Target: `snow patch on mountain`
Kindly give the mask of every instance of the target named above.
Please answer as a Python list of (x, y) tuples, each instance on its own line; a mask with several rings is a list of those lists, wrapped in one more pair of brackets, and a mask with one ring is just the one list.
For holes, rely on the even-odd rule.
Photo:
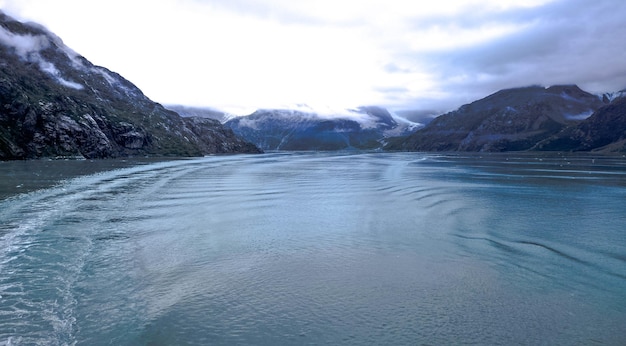
[(608, 92), (597, 96), (601, 99), (603, 99), (608, 102), (612, 102), (618, 99), (626, 97), (626, 89), (615, 92)]
[[(256, 130), (260, 129), (258, 122), (262, 122), (265, 124), (270, 121), (276, 124), (282, 124), (283, 127), (293, 127), (297, 124), (316, 123), (326, 121), (348, 121), (356, 123), (363, 130), (374, 130), (378, 129), (385, 132), (386, 136), (393, 136), (405, 134), (423, 127), (422, 123), (416, 123), (395, 114), (389, 112), (385, 109), (377, 107), (362, 107), (354, 109), (334, 109), (327, 107), (318, 107), (314, 108), (307, 105), (300, 104), (288, 109), (262, 109), (257, 111), (252, 114), (245, 116), (236, 117), (239, 121), (239, 126), (247, 127)], [(337, 133), (343, 130), (339, 126), (334, 128)], [(354, 129), (345, 129), (346, 133)]]
[(372, 129), (377, 128), (380, 124), (377, 118), (358, 109), (351, 109), (339, 108), (322, 105), (313, 106), (306, 104), (296, 104), (284, 108), (281, 112), (283, 112), (285, 116), (290, 115), (296, 115), (299, 119), (314, 120), (338, 120), (336, 119), (356, 121), (360, 125), (362, 129)]
[(405, 136), (415, 131), (421, 125), (391, 114), (387, 109), (381, 107), (369, 106), (335, 112), (328, 112), (317, 113), (315, 108), (301, 105), (296, 109), (261, 109), (247, 116), (238, 117), (226, 123), (237, 134), (265, 150), (340, 150), (363, 149), (372, 150), (381, 148), (388, 137)]
[(384, 135), (386, 138), (402, 136), (416, 131), (419, 129), (424, 127), (424, 125), (420, 123), (414, 122), (402, 117), (395, 114), (391, 113), (392, 117), (399, 125), (395, 127), (384, 131)]

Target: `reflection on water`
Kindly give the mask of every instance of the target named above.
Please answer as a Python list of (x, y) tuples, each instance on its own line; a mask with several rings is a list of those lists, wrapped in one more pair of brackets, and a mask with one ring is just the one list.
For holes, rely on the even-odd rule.
[(274, 153), (257, 156), (233, 156), (151, 163), (70, 179), (53, 188), (0, 201), (0, 343), (89, 344), (439, 344), (462, 343), (493, 344), (623, 344), (626, 338), (626, 204), (626, 161), (621, 157), (506, 155), (443, 155), (412, 153), (381, 154), (311, 153)]

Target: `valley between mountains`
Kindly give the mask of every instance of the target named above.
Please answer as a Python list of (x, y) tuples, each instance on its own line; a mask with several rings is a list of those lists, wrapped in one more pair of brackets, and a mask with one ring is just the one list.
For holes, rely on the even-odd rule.
[(177, 106), (164, 106), (149, 99), (131, 82), (104, 67), (96, 66), (64, 44), (60, 38), (38, 24), (20, 22), (0, 12), (0, 160), (47, 158), (102, 158), (140, 156), (199, 156), (211, 154), (256, 153), (269, 150), (308, 151), (355, 150), (500, 152), (505, 151), (581, 151), (626, 152), (626, 99), (624, 90), (596, 96), (574, 85), (532, 86), (502, 90), (427, 121), (410, 121), (378, 106), (365, 106), (330, 114), (304, 109), (260, 109), (247, 116), (235, 116), (216, 110)]

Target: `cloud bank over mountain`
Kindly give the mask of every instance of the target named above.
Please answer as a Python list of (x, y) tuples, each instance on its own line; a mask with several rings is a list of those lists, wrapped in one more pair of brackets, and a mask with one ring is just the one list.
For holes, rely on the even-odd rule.
[(232, 1), (201, 0), (125, 1), (32, 0), (26, 1), (0, 0), (0, 7), (11, 15), (41, 23), (63, 38), (68, 45), (99, 65), (106, 66), (132, 80), (151, 98), (163, 103), (211, 107), (239, 114), (249, 114), (258, 108), (284, 108), (304, 103), (314, 108), (349, 108), (376, 104), (396, 111), (409, 109), (442, 113), (501, 89), (529, 85), (577, 84), (590, 92), (616, 91), (626, 87), (626, 46), (620, 43), (625, 34), (626, 2), (607, 0), (476, 1), (472, 0), (439, 1), (429, 4), (399, 0), (339, 1), (236, 0)]

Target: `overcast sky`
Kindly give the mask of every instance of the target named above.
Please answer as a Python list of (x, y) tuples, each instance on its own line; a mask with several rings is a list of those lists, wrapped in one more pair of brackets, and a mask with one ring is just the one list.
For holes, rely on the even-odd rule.
[(576, 84), (591, 92), (617, 91), (626, 87), (626, 0), (436, 0), (427, 2), (402, 0), (151, 0), (0, 0), (1, 7), (8, 15), (40, 23), (62, 38), (67, 45), (92, 62), (119, 73), (139, 87), (149, 98), (161, 103), (211, 107), (245, 115), (257, 108), (274, 108), (305, 104), (315, 108), (337, 109), (367, 105), (382, 105), (394, 110), (413, 109), (445, 112), (504, 88), (532, 85)]

